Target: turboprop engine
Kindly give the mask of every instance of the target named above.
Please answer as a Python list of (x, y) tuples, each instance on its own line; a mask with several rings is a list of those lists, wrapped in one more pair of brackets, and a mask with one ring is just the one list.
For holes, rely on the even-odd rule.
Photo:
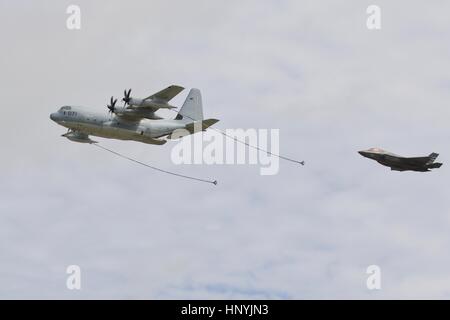
[(171, 109), (175, 109), (176, 107), (169, 105), (166, 101), (156, 98), (149, 97), (145, 99), (143, 99), (131, 97), (131, 89), (124, 91), (124, 98), (121, 100), (125, 103), (124, 104), (129, 106), (126, 108), (132, 109), (135, 105), (136, 107), (153, 108), (159, 109), (162, 108)]

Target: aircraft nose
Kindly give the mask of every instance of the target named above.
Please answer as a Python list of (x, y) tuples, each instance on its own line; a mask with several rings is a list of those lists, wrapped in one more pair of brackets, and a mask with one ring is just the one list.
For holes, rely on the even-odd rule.
[(367, 154), (367, 152), (365, 151), (358, 151), (359, 154), (363, 156), (366, 156)]
[(54, 112), (50, 114), (50, 119), (51, 119), (56, 122), (60, 121), (61, 119), (61, 117), (59, 113), (58, 112)]

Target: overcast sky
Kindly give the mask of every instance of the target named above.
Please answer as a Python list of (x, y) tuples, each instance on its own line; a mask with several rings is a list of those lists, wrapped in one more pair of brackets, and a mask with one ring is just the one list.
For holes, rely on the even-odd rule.
[[(2, 40), (0, 82), (2, 90), (0, 182), (0, 298), (128, 298), (151, 299), (272, 298), (276, 299), (327, 298), (450, 298), (450, 147), (449, 143), (450, 93), (450, 4), (446, 1), (320, 1), (46, 1), (0, 1), (0, 36)], [(202, 89), (205, 117), (221, 119), (216, 128), (280, 128), (280, 153), (306, 161), (305, 167), (281, 161), (279, 175), (262, 177), (255, 165), (173, 165), (170, 158), (173, 141), (163, 146), (99, 139), (106, 146), (161, 168), (220, 181), (216, 187), (158, 173), (116, 157), (92, 146), (70, 142), (60, 136), (66, 130), (49, 120), (49, 114), (66, 104), (81, 105), (103, 113), (110, 96), (121, 97), (124, 88), (132, 88), (135, 95), (145, 97), (173, 83)], [(440, 153), (442, 168), (429, 173), (394, 172), (358, 155), (356, 151), (377, 146), (409, 157)], [(66, 288), (66, 267), (75, 264), (82, 268), (82, 291), (71, 291)], [(374, 264), (381, 267), (383, 289), (371, 292), (366, 286), (366, 267)], [(375, 31), (366, 29), (366, 8), (373, 3), (381, 7), (382, 30)], [(81, 7), (81, 30), (70, 31), (66, 27), (66, 8), (72, 3)], [(188, 90), (172, 101), (181, 106)]]

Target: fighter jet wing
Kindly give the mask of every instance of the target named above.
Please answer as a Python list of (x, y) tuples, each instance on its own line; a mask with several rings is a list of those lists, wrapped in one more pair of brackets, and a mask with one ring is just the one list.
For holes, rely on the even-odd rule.
[(145, 100), (158, 100), (168, 102), (182, 91), (185, 89), (182, 86), (172, 85), (144, 99)]

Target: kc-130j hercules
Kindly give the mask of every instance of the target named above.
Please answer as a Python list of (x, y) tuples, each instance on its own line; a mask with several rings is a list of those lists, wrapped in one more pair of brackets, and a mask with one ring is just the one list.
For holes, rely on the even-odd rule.
[(109, 113), (105, 114), (95, 113), (81, 107), (73, 106), (63, 106), (56, 112), (50, 115), (51, 120), (67, 128), (68, 132), (62, 135), (72, 141), (84, 143), (97, 143), (89, 138), (90, 135), (106, 138), (137, 141), (149, 144), (163, 145), (167, 142), (163, 137), (168, 139), (180, 137), (187, 134), (192, 134), (205, 129), (220, 121), (216, 119), (203, 119), (202, 100), (200, 90), (196, 89), (191, 89), (184, 103), (177, 116), (173, 119), (164, 119), (154, 114), (159, 109), (172, 109), (177, 108), (167, 103), (185, 88), (173, 85), (144, 99), (131, 98), (131, 89), (124, 92), (123, 107), (116, 107), (117, 100), (112, 97), (108, 105)]
[(442, 166), (442, 163), (438, 163), (434, 162), (439, 155), (436, 153), (432, 153), (428, 156), (422, 157), (403, 157), (386, 151), (379, 148), (372, 148), (367, 150), (358, 152), (363, 156), (372, 159), (383, 165), (391, 168), (391, 170), (398, 171), (416, 171), (423, 172), (430, 171), (430, 169), (439, 168)]

